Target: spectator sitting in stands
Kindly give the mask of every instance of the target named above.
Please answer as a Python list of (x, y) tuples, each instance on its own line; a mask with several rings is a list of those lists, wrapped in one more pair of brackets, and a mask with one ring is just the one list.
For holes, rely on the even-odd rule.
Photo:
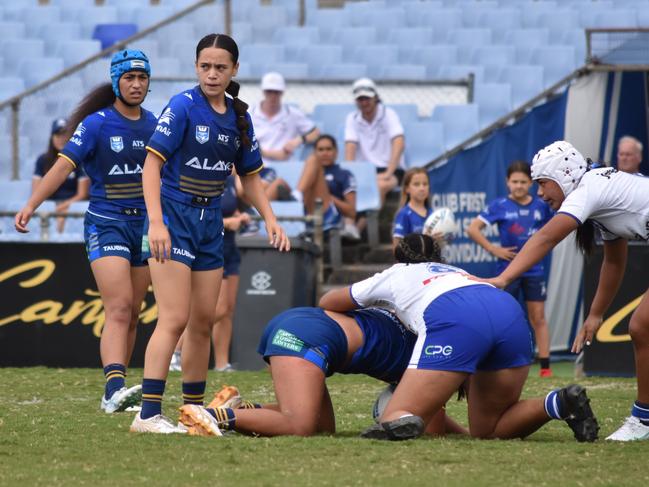
[[(35, 164), (35, 168), (32, 180), (32, 194), (41, 182), (44, 175), (50, 170), (57, 158), (59, 152), (65, 145), (70, 135), (66, 132), (67, 120), (59, 118), (52, 123), (51, 134), (47, 151), (39, 156)], [(62, 213), (67, 212), (71, 202), (85, 200), (88, 198), (90, 182), (82, 168), (78, 167), (72, 171), (67, 179), (54, 193), (49, 199), (57, 202), (56, 211)], [(57, 231), (62, 234), (65, 224), (65, 218), (59, 217), (57, 220)]]
[[(324, 231), (342, 227), (342, 217), (354, 221), (356, 214), (356, 181), (352, 173), (340, 167), (336, 162), (338, 153), (335, 138), (326, 134), (318, 137), (315, 143), (314, 153), (309, 156), (305, 162), (302, 174), (296, 189), (292, 193), (296, 200), (303, 201), (307, 215), (314, 213), (316, 199), (322, 199), (324, 212), (323, 221)], [(354, 240), (359, 240), (360, 236), (354, 224), (345, 226), (341, 235)]]
[(373, 81), (367, 78), (360, 78), (353, 85), (353, 93), (358, 110), (347, 115), (345, 127), (345, 160), (350, 161), (359, 160), (371, 162), (376, 166), (377, 174), (377, 180), (382, 204), (387, 193), (400, 184), (404, 173), (404, 131), (399, 118), (395, 111), (383, 105), (378, 95), (376, 87)]
[(313, 122), (296, 107), (282, 104), (282, 97), (285, 90), (285, 82), (283, 76), (276, 72), (269, 72), (262, 77), (261, 87), (264, 97), (262, 101), (251, 109), (250, 113), (255, 129), (255, 134), (260, 145), (263, 160), (283, 161), (290, 159), (301, 145), (313, 143), (319, 135), (319, 131)]
[(642, 157), (643, 145), (639, 140), (631, 136), (623, 136), (618, 140), (617, 161), (617, 169), (621, 171), (633, 174), (642, 174), (640, 171), (640, 165), (642, 161)]

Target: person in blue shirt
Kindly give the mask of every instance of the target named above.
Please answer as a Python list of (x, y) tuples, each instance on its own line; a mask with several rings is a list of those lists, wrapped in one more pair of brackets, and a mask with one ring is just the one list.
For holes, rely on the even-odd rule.
[(155, 130), (146, 147), (148, 152), (143, 171), (143, 184), (148, 218), (146, 222), (142, 244), (144, 257), (148, 259), (159, 314), (157, 324), (148, 344), (145, 356), (142, 409), (131, 424), (131, 432), (185, 433), (162, 415), (162, 402), (170, 361), (177, 342), (184, 330), (182, 352), (183, 402), (202, 404), (205, 389), (210, 347), (209, 339), (223, 273), (223, 224), (221, 210), (221, 197), (228, 177), (234, 168), (241, 179), (245, 195), (257, 209), (264, 220), (271, 245), (282, 251), (290, 249), (289, 240), (273, 213), (258, 176), (263, 164), (246, 104), (238, 98), (239, 85), (232, 80), (238, 69), (239, 48), (231, 37), (221, 34), (210, 34), (200, 40), (196, 48), (195, 66), (199, 84), (172, 97), (160, 116)]
[[(36, 161), (34, 173), (32, 179), (32, 193), (36, 190), (37, 186), (41, 183), (42, 179), (56, 161), (59, 152), (62, 150), (69, 138), (66, 128), (68, 124), (67, 120), (63, 118), (58, 118), (53, 121), (47, 151), (39, 156)], [(82, 168), (78, 167), (73, 170), (65, 181), (48, 199), (56, 202), (56, 212), (63, 213), (67, 211), (71, 203), (88, 199), (89, 185), (89, 180)], [(65, 218), (59, 217), (57, 220), (57, 229), (59, 233), (63, 232), (65, 224)]]
[(141, 255), (141, 244), (145, 211), (142, 187), (142, 170), (146, 153), (144, 147), (155, 128), (156, 120), (154, 115), (141, 107), (149, 89), (151, 69), (147, 56), (139, 50), (120, 50), (112, 57), (110, 70), (111, 82), (98, 87), (88, 94), (72, 115), (68, 126), (76, 127), (71, 137), (23, 209), (15, 217), (15, 227), (20, 232), (28, 231), (26, 227), (37, 207), (67, 180), (71, 172), (78, 168), (83, 168), (91, 181), (90, 200), (84, 223), (84, 234), (87, 253), (105, 311), (105, 322), (100, 341), (100, 352), (107, 384), (100, 407), (107, 413), (122, 411), (138, 403), (141, 396), (141, 385), (125, 388), (126, 369), (133, 350), (140, 310), (150, 282), (149, 270)]
[[(551, 208), (540, 198), (529, 194), (532, 182), (529, 164), (523, 161), (516, 161), (507, 168), (507, 184), (510, 194), (506, 197), (496, 199), (476, 218), (470, 224), (467, 233), (474, 241), (498, 258), (498, 273), (502, 272), (532, 235), (538, 231), (552, 216)], [(534, 331), (541, 369), (540, 377), (552, 377), (549, 359), (550, 349), (550, 337), (544, 311), (544, 304), (547, 295), (545, 275), (543, 263), (541, 261), (507, 286), (506, 291), (516, 297), (522, 292), (527, 307), (528, 317)], [(482, 234), (482, 228), (496, 223), (499, 231), (500, 245), (493, 244)]]
[(338, 153), (335, 138), (327, 134), (318, 136), (314, 144), (314, 152), (306, 159), (302, 173), (295, 189), (291, 193), (296, 199), (301, 200), (304, 204), (306, 214), (313, 214), (315, 210), (315, 203), (318, 198), (322, 201), (324, 213), (323, 218), (324, 231), (343, 227), (343, 218), (353, 221), (356, 216), (356, 181), (352, 173), (344, 169), (336, 163)]
[[(190, 434), (205, 436), (221, 436), (221, 430), (235, 430), (242, 433), (266, 436), (292, 435), (309, 436), (319, 433), (335, 433), (335, 417), (325, 379), (336, 373), (347, 374), (364, 374), (392, 384), (398, 382), (407, 367), (416, 339), (391, 312), (377, 308), (344, 313), (331, 312), (313, 307), (300, 307), (287, 310), (277, 315), (267, 324), (260, 341), (258, 351), (270, 365), (277, 403), (263, 406), (245, 401), (242, 405), (236, 388), (229, 386), (223, 392), (230, 394), (226, 401), (213, 402), (206, 408), (195, 405), (181, 406), (180, 421), (189, 428)], [(442, 410), (428, 430), (429, 434), (466, 433), (464, 429), (445, 415)]]
[(412, 168), (405, 173), (402, 186), (400, 204), (401, 208), (397, 213), (395, 217), (393, 233), (393, 247), (395, 250), (400, 241), (407, 235), (411, 233), (422, 233), (425, 221), (431, 212), (430, 197), (430, 186), (427, 172), (425, 168)]

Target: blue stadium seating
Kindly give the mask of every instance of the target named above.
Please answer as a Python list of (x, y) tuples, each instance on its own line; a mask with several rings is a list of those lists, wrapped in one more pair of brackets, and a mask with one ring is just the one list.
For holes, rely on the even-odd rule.
[(482, 128), (492, 123), (512, 110), (512, 104), (511, 85), (504, 83), (479, 83), (475, 85), (474, 97), (474, 101), (479, 107), (479, 117), (480, 127)]
[(52, 77), (62, 71), (64, 67), (64, 62), (62, 58), (46, 57), (30, 57), (21, 61), (18, 67), (18, 72), (25, 82), (26, 86), (29, 87), (35, 85)]
[(314, 106), (313, 119), (322, 124), (322, 133), (327, 133), (336, 136), (342, 127), (344, 130), (345, 121), (348, 114), (356, 110), (355, 104), (319, 104)]
[(576, 67), (575, 56), (575, 49), (570, 46), (551, 46), (549, 47), (540, 47), (532, 49), (531, 60), (532, 64), (539, 65), (544, 68), (544, 86), (548, 87), (555, 82), (571, 73)]
[(388, 104), (387, 106), (396, 112), (399, 117), (401, 122), (404, 123), (416, 122), (419, 120), (418, 109), (417, 105), (413, 103), (407, 104)]
[(43, 58), (45, 55), (44, 41), (36, 39), (10, 39), (1, 41), (2, 51), (2, 55), (4, 59), (4, 64), (6, 69), (5, 73), (14, 72), (18, 69), (19, 65), (23, 60), (31, 58)]
[(379, 68), (377, 78), (387, 80), (422, 81), (428, 79), (426, 66), (422, 65), (406, 64), (398, 64), (394, 65), (389, 65)]
[(478, 131), (479, 127), (479, 119), (478, 106), (474, 104), (468, 104), (464, 105), (437, 105), (434, 109), (431, 118), (432, 121), (440, 122), (444, 124), (444, 128), (445, 148), (450, 149), (456, 146)]
[(499, 82), (509, 83), (512, 88), (512, 101), (514, 108), (518, 107), (543, 91), (544, 76), (543, 73), (543, 67), (539, 66), (521, 65), (503, 67), (499, 77)]
[(430, 121), (403, 122), (405, 137), (405, 150), (406, 162), (408, 167), (419, 167), (423, 166), (444, 152), (444, 128), (442, 123)]
[(353, 173), (357, 183), (357, 195), (356, 208), (357, 212), (378, 211), (381, 207), (380, 196), (376, 179), (376, 168), (372, 163), (361, 161), (355, 161), (353, 162), (340, 162), (341, 167)]
[(445, 9), (426, 11), (421, 12), (417, 23), (411, 25), (432, 28), (434, 33), (434, 40), (444, 42), (447, 38), (448, 32), (452, 29), (457, 29), (462, 27), (462, 9), (452, 8)]
[(25, 90), (25, 85), (23, 79), (19, 77), (11, 76), (4, 77), (0, 77), (0, 101), (2, 101), (21, 92)]
[(327, 80), (345, 80), (349, 81), (368, 76), (367, 75), (367, 66), (363, 63), (334, 63), (326, 66), (326, 69), (322, 70), (320, 75), (320, 79)]
[(64, 67), (70, 67), (100, 52), (101, 48), (101, 43), (96, 40), (70, 40), (66, 41), (57, 42), (56, 55), (62, 58), (64, 63)]
[(97, 24), (94, 29), (92, 34), (92, 38), (100, 41), (102, 50), (107, 48), (119, 41), (127, 38), (137, 33), (137, 25), (133, 24), (122, 24), (119, 23), (115, 24)]

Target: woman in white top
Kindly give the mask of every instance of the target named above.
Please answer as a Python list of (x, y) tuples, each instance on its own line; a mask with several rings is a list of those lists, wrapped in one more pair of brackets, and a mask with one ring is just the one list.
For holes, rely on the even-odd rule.
[(532, 355), (531, 335), (520, 306), (512, 296), (505, 292), (472, 278), (461, 269), (441, 263), (439, 245), (430, 237), (411, 233), (401, 240), (395, 250), (396, 265), (350, 287), (330, 291), (321, 298), (320, 306), (328, 310), (342, 312), (361, 307), (382, 306), (393, 310), (406, 327), (418, 335), (408, 367), (379, 421), (361, 435), (367, 438), (394, 440), (414, 438), (422, 434), (427, 423), (445, 404), (456, 390), (471, 376), (468, 398), (469, 428), (471, 436), (483, 438), (517, 438), (529, 435), (551, 419), (565, 419), (579, 441), (594, 441), (597, 437), (598, 426), (584, 388), (575, 384), (549, 392), (545, 398), (519, 400), (528, 373)]
[[(608, 168), (590, 169), (583, 156), (568, 142), (558, 141), (539, 151), (533, 159), (532, 178), (539, 183), (538, 194), (558, 213), (527, 242), (505, 270), (497, 277), (486, 281), (503, 288), (538, 262), (571, 232), (577, 229), (577, 243), (586, 253), (593, 247), (595, 226), (599, 228), (604, 242), (604, 255), (597, 290), (586, 319), (573, 344), (572, 351), (577, 353), (590, 344), (618, 290), (623, 277), (626, 264), (628, 240), (649, 240), (649, 179)], [(649, 439), (649, 290), (630, 319), (629, 330), (634, 348), (638, 387), (637, 401), (633, 405), (631, 415), (619, 429), (609, 436), (607, 440), (624, 441)]]

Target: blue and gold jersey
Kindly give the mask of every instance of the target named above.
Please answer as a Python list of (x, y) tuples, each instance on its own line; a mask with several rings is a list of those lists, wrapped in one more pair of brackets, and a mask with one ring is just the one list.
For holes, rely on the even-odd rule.
[(255, 137), (250, 116), (246, 114), (249, 126), (248, 135), (251, 141), (251, 147), (243, 147), (238, 129), (232, 100), (226, 97), (226, 113), (220, 114), (213, 109), (198, 86), (173, 97), (158, 119), (157, 127), (147, 145), (147, 149), (162, 158), (167, 163), (163, 166), (161, 194), (165, 197), (193, 206), (215, 208), (220, 207), (220, 197), (224, 190), (226, 179), (231, 173), (234, 166), (239, 175), (253, 174), (261, 170), (263, 166), (258, 143)]
[(156, 117), (150, 112), (141, 108), (141, 117), (137, 120), (127, 119), (111, 106), (87, 116), (77, 127), (74, 133), (59, 155), (66, 159), (74, 166), (83, 168), (91, 181), (89, 211), (97, 215), (120, 219), (142, 218), (145, 211), (142, 184), (142, 169), (146, 155), (145, 144), (155, 129)]

